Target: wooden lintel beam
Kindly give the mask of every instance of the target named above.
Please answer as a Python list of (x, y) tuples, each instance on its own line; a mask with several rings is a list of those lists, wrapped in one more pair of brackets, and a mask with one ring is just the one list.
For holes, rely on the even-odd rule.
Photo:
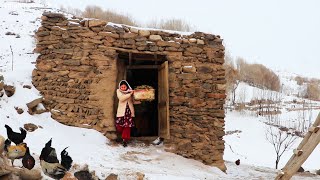
[(170, 53), (170, 52), (165, 51), (161, 52), (155, 52), (147, 51), (143, 51), (133, 50), (120, 48), (114, 47), (107, 47), (107, 49), (110, 49), (122, 52), (130, 52), (140, 54), (151, 54), (166, 55)]
[[(139, 57), (135, 57), (133, 53), (132, 60), (135, 61), (157, 61), (155, 62), (160, 61), (164, 60), (160, 58), (159, 59), (155, 59), (152, 57), (153, 58)], [(130, 56), (124, 57), (126, 56), (121, 56), (120, 59), (129, 59), (130, 61)]]
[(127, 69), (158, 69), (159, 65), (129, 65), (131, 66), (127, 66)]
[(149, 58), (137, 57), (133, 57), (134, 60), (141, 61), (159, 61), (160, 59)]

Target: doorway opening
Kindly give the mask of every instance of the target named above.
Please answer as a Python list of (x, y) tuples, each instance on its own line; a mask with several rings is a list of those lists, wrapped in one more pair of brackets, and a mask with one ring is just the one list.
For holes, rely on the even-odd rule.
[(158, 111), (157, 107), (158, 97), (157, 99), (158, 93), (158, 74), (157, 69), (127, 69), (127, 81), (131, 83), (132, 88), (134, 88), (134, 89), (138, 86), (143, 85), (147, 85), (152, 87), (156, 90), (155, 93), (155, 100), (148, 102), (150, 101), (143, 101), (139, 104), (134, 105), (135, 107), (135, 116), (134, 120), (136, 126), (133, 131), (133, 136), (157, 136), (158, 134)]
[(122, 79), (126, 79), (134, 90), (137, 86), (146, 85), (153, 87), (155, 90), (155, 100), (151, 101), (141, 101), (141, 104), (134, 104), (135, 112), (135, 118), (133, 118), (136, 126), (132, 130), (132, 137), (149, 137), (160, 136), (165, 138), (169, 138), (169, 105), (168, 98), (169, 100), (168, 85), (168, 63), (164, 55), (147, 54), (139, 53), (124, 52), (120, 51), (118, 54), (117, 68), (118, 70), (118, 76), (117, 78), (118, 82)]

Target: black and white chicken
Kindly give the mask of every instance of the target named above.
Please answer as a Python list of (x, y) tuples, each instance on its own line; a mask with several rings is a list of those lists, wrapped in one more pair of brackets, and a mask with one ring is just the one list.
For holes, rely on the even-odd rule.
[(44, 174), (54, 179), (59, 179), (63, 178), (67, 171), (70, 170), (73, 161), (66, 150), (67, 148), (64, 149), (61, 153), (61, 163), (59, 163), (56, 152), (55, 148), (51, 148), (52, 140), (51, 138), (45, 145), (41, 152), (40, 159), (40, 163), (42, 170)]

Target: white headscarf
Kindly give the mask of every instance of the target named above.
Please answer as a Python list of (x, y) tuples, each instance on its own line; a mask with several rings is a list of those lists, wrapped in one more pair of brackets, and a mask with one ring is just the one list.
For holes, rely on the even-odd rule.
[[(128, 92), (132, 91), (132, 89), (128, 82), (125, 80), (121, 80), (119, 83), (118, 87), (120, 91), (120, 92), (125, 93), (130, 93)], [(120, 88), (122, 82), (123, 83), (124, 82), (127, 86), (128, 87), (126, 91), (122, 91)]]

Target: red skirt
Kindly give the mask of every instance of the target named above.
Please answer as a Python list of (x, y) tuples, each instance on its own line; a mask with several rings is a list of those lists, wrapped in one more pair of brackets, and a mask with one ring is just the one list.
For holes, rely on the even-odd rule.
[(121, 117), (117, 117), (116, 120), (116, 128), (118, 132), (122, 134), (122, 138), (124, 141), (128, 141), (130, 139), (131, 129), (134, 125), (133, 118), (132, 120), (131, 114), (130, 107), (129, 109), (128, 103), (127, 103), (125, 111), (125, 115)]

